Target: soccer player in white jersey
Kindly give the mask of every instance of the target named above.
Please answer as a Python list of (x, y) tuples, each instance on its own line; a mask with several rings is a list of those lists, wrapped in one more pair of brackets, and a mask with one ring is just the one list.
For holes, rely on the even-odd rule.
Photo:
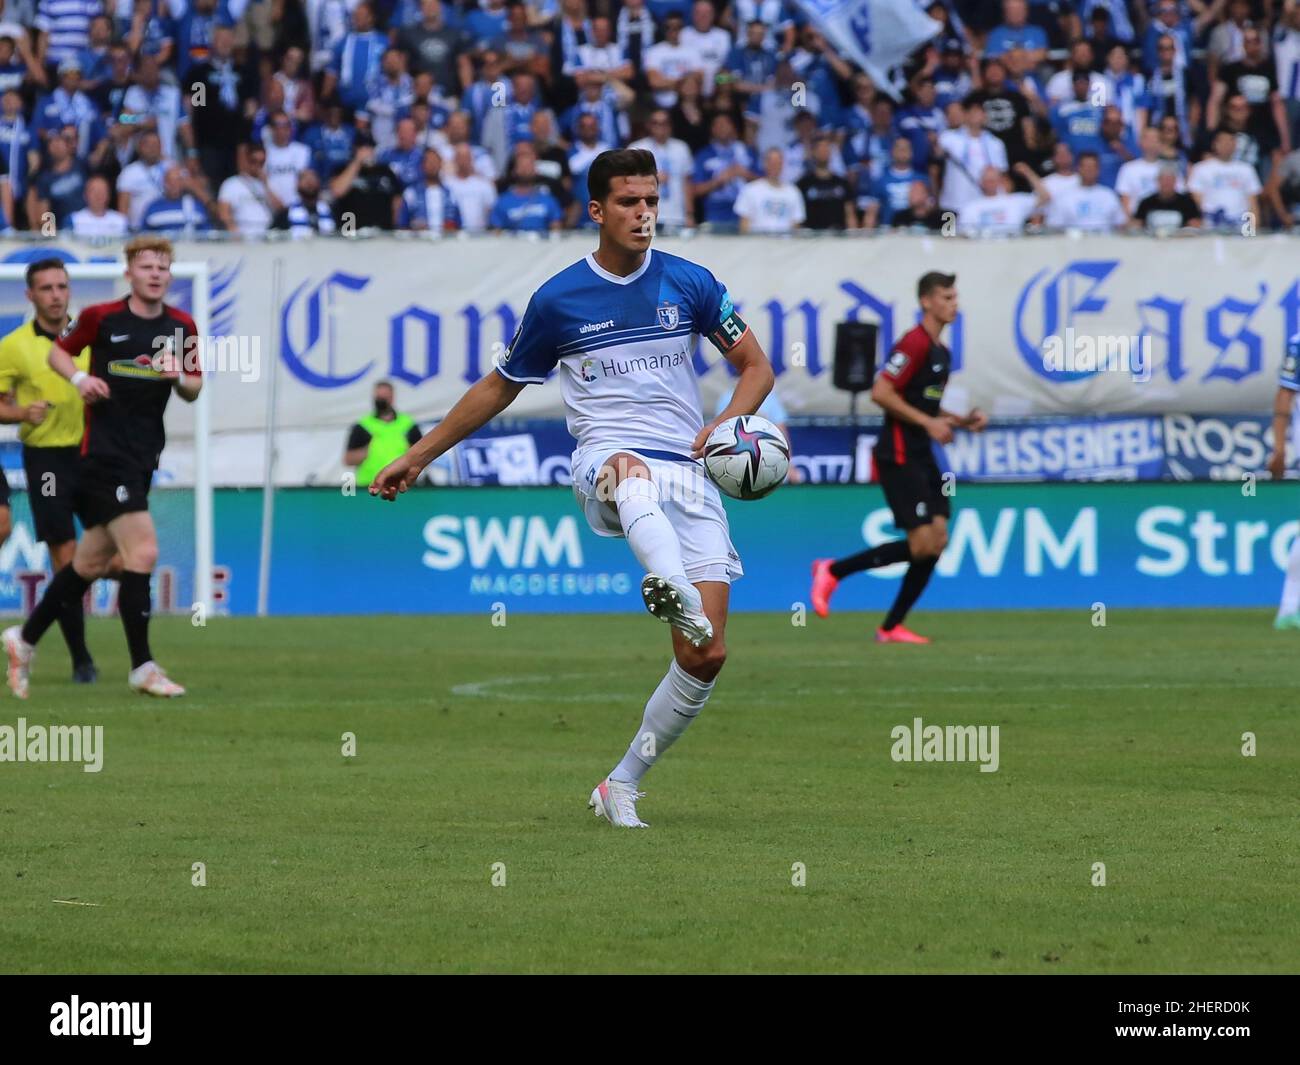
[[(591, 793), (590, 805), (614, 826), (645, 828), (636, 811), (640, 780), (705, 706), (725, 659), (724, 634), (731, 581), (743, 574), (718, 493), (698, 462), (707, 435), (723, 420), (757, 411), (775, 383), (772, 368), (756, 338), (737, 314), (729, 294), (707, 269), (673, 255), (651, 250), (659, 202), (656, 159), (648, 150), (622, 149), (601, 153), (588, 170), (589, 216), (599, 229), (598, 249), (545, 282), (531, 297), (521, 324), (498, 366), (472, 386), (436, 427), (375, 477), (369, 492), (390, 501), (409, 488), (428, 464), (507, 408), (527, 383), (541, 384), (558, 366), (569, 430), (579, 441), (572, 462), (574, 494), (597, 535), (625, 538), (646, 573), (641, 592), (649, 612), (672, 625), (673, 662), (644, 707), (643, 721), (625, 755)], [(732, 400), (716, 418), (705, 424), (691, 354), (696, 335), (707, 337), (740, 373)]]
[[(1284, 477), (1287, 461), (1287, 439), (1291, 435), (1293, 442), (1300, 440), (1295, 432), (1297, 411), (1294, 404), (1296, 393), (1300, 391), (1300, 334), (1296, 334), (1288, 343), (1280, 375), (1273, 411), (1274, 450), (1268, 461), (1268, 468), (1274, 480), (1280, 480)], [(1281, 601), (1274, 625), (1278, 629), (1300, 629), (1300, 534), (1291, 544)]]

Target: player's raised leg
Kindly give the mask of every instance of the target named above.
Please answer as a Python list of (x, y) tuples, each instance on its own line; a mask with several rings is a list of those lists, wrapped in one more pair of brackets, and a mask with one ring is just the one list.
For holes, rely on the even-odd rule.
[(935, 515), (929, 523), (909, 530), (907, 543), (911, 561), (893, 605), (875, 636), (877, 642), (928, 644), (930, 639), (911, 632), (902, 624), (907, 614), (925, 589), (948, 539), (946, 516)]
[(840, 559), (818, 559), (813, 562), (811, 600), (815, 613), (820, 617), (828, 617), (831, 597), (841, 580), (855, 573), (910, 560), (910, 548), (907, 540), (897, 540), (887, 542)]
[(679, 537), (661, 506), (661, 489), (645, 463), (635, 454), (619, 451), (604, 462), (597, 478), (597, 498), (616, 509), (625, 538), (646, 573), (642, 583), (642, 596), (650, 613), (671, 625), (697, 645), (707, 642), (713, 633), (697, 591), (686, 576)]
[(12, 626), (3, 632), (2, 637), (8, 661), (7, 680), (10, 690), (20, 699), (28, 696), (31, 665), (34, 659), (36, 645), (48, 629), (57, 621), (68, 614), (75, 603), (79, 609), (86, 591), (95, 580), (106, 574), (116, 552), (113, 541), (105, 526), (96, 526), (86, 530), (76, 547), (71, 562), (58, 570), (23, 626)]
[(642, 796), (639, 787), (642, 778), (697, 717), (712, 693), (715, 680), (726, 660), (725, 631), (729, 599), (729, 584), (719, 581), (702, 581), (693, 586), (699, 595), (713, 634), (708, 640), (698, 645), (675, 627), (672, 632), (674, 658), (667, 672), (646, 704), (641, 725), (620, 762), (594, 790), (590, 802), (596, 813), (618, 827), (648, 827), (637, 815), (636, 800)]
[(154, 661), (149, 642), (149, 625), (151, 613), (151, 577), (158, 558), (157, 536), (151, 514), (145, 509), (121, 514), (108, 523), (107, 529), (122, 559), (122, 570), (119, 579), (118, 609), (129, 650), (131, 669), (128, 679), (129, 687), (140, 693), (163, 697), (178, 697), (185, 694), (185, 688), (168, 678), (163, 669)]

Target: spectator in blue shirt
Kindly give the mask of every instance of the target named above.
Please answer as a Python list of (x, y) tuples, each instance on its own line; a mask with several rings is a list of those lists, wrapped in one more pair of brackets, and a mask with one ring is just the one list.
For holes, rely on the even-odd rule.
[(1080, 10), (1080, 17), (1085, 24), (1092, 23), (1098, 11), (1103, 12), (1108, 18), (1111, 33), (1117, 40), (1131, 45), (1135, 39), (1134, 27), (1128, 11), (1128, 0), (1083, 0)]
[(1139, 148), (1131, 131), (1126, 127), (1121, 110), (1116, 105), (1104, 107), (1100, 131), (1101, 149), (1098, 153), (1101, 171), (1099, 183), (1113, 189), (1121, 166), (1139, 155)]
[(474, 44), (476, 51), (490, 46), (505, 35), (508, 27), (508, 11), (504, 0), (481, 0), (478, 8), (469, 12), (466, 16), (461, 28)]
[(212, 227), (209, 212), (204, 202), (207, 198), (201, 183), (189, 176), (180, 166), (172, 164), (164, 172), (162, 194), (151, 202), (141, 218), (140, 228), (141, 232), (160, 233), (181, 236), (210, 231)]
[(865, 229), (891, 225), (896, 213), (908, 208), (911, 184), (918, 181), (928, 185), (927, 177), (914, 166), (911, 142), (905, 137), (898, 137), (891, 146), (890, 164), (874, 181), (866, 170), (859, 175), (857, 205), (862, 214)]
[(134, 0), (131, 19), (119, 19), (119, 34), (137, 56), (152, 56), (163, 66), (169, 66), (174, 59), (175, 46), (173, 21), (161, 0)]
[(594, 228), (595, 224), (591, 219), (587, 206), (590, 199), (587, 182), (588, 171), (597, 156), (612, 147), (600, 139), (600, 128), (596, 116), (588, 114), (580, 117), (576, 125), (574, 142), (568, 156), (567, 163), (572, 180), (573, 205), (570, 209), (574, 225), (579, 228)]
[(423, 162), (424, 149), (417, 142), (417, 131), (415, 121), (408, 116), (397, 121), (394, 143), (379, 154), (379, 161), (387, 165), (399, 179), (404, 188), (414, 185), (419, 179)]
[(646, 5), (658, 26), (662, 26), (666, 18), (671, 14), (679, 15), (684, 23), (689, 20), (690, 11), (693, 5), (693, 0), (647, 0)]
[(322, 84), (322, 96), (327, 97), (337, 91), (345, 106), (354, 111), (364, 108), (372, 82), (380, 73), (382, 57), (388, 46), (387, 36), (375, 30), (374, 12), (369, 2), (362, 0), (353, 11), (352, 21), (353, 29), (337, 44)]
[[(0, 170), (5, 179), (0, 185), (3, 197), (7, 204), (24, 201), (28, 187), (27, 178), (30, 160), (35, 156), (35, 139), (29, 128), (23, 113), (23, 102), (19, 91), (10, 89), (0, 99), (0, 154), (3, 158)], [(12, 206), (6, 206), (5, 212), (9, 219), (13, 217)]]
[(737, 45), (732, 48), (725, 66), (735, 77), (734, 86), (737, 91), (747, 94), (759, 93), (771, 87), (774, 82), (777, 63), (776, 53), (765, 46), (768, 25), (759, 19), (753, 19), (746, 28), (746, 40), (744, 45)]
[(733, 120), (725, 114), (718, 114), (713, 119), (711, 126), (712, 141), (696, 155), (694, 176), (694, 194), (703, 200), (703, 210), (700, 221), (717, 225), (738, 225), (739, 220), (734, 210), (735, 200), (746, 183), (759, 178), (749, 149), (737, 139), (736, 130)]
[(110, 48), (113, 37), (111, 20), (104, 15), (93, 19), (90, 25), (87, 48), (82, 51), (78, 57), (82, 67), (82, 90), (92, 95), (100, 83), (111, 75)]
[(17, 55), (15, 40), (8, 36), (0, 36), (0, 93), (13, 89), (22, 90), (29, 74), (28, 65)]
[(77, 57), (88, 46), (90, 21), (105, 12), (101, 0), (39, 0), (34, 28), (46, 37), (47, 43), (44, 54), (44, 61), (48, 69), (55, 67), (65, 59)]
[(48, 95), (38, 101), (33, 111), (34, 126), (40, 136), (48, 139), (52, 133), (71, 127), (77, 132), (76, 154), (81, 158), (85, 158), (104, 133), (103, 125), (97, 108), (88, 96), (80, 90), (81, 70), (80, 62), (75, 56), (62, 60), (58, 68), (59, 81), (57, 87)]
[(937, 92), (932, 78), (924, 73), (913, 78), (911, 85), (911, 101), (897, 112), (895, 123), (899, 133), (911, 142), (914, 166), (923, 171), (928, 167), (938, 135), (948, 126), (943, 111), (937, 104)]
[(85, 206), (84, 189), (88, 171), (75, 157), (75, 137), (64, 131), (56, 131), (50, 134), (47, 143), (48, 164), (34, 176), (28, 191), (27, 206), (29, 226), (43, 233), (50, 227), (46, 224), (51, 218), (60, 229), (67, 223), (71, 215)]
[(589, 82), (582, 87), (578, 101), (561, 116), (560, 128), (563, 135), (570, 140), (576, 139), (578, 121), (583, 115), (590, 114), (596, 117), (600, 139), (613, 146), (628, 143), (627, 119), (619, 109), (619, 98), (612, 86)]
[(1028, 6), (1025, 0), (1003, 0), (1003, 23), (991, 31), (986, 42), (984, 53), (987, 58), (995, 57), (1012, 48), (1023, 48), (1029, 55), (1031, 64), (1035, 65), (1044, 61), (1048, 45), (1047, 33), (1041, 28), (1028, 22)]
[(942, 47), (940, 64), (933, 74), (936, 91), (936, 105), (946, 111), (950, 103), (963, 101), (972, 89), (972, 80), (967, 68), (967, 58), (963, 46), (956, 42), (950, 42)]
[(1069, 146), (1077, 158), (1082, 152), (1091, 152), (1099, 155), (1105, 146), (1101, 140), (1102, 107), (1092, 104), (1089, 92), (1091, 81), (1088, 71), (1078, 70), (1073, 77), (1073, 98), (1053, 108), (1051, 112), (1051, 124), (1058, 138)]
[(428, 147), (422, 154), (419, 178), (404, 189), (398, 223), (400, 228), (436, 232), (450, 231), (461, 228), (459, 210), (451, 193), (441, 181), (442, 158), (437, 149)]
[(892, 145), (900, 137), (894, 122), (894, 106), (889, 98), (881, 93), (870, 106), (872, 124), (869, 128), (852, 133), (844, 142), (844, 157), (846, 164), (856, 172), (860, 170), (869, 170), (872, 179), (879, 177), (890, 164)]
[(563, 218), (563, 214), (559, 204), (549, 192), (536, 183), (536, 157), (527, 152), (515, 160), (515, 181), (495, 202), (489, 216), (489, 228), (496, 231), (541, 232), (560, 229)]
[(331, 179), (352, 160), (357, 132), (355, 126), (343, 123), (343, 109), (341, 104), (335, 100), (324, 105), (324, 120), (307, 129), (301, 140), (312, 151), (312, 169), (327, 180)]
[(183, 84), (192, 66), (207, 59), (211, 49), (212, 29), (219, 23), (229, 26), (233, 23), (225, 0), (218, 4), (217, 0), (189, 0), (184, 11), (175, 23), (174, 30), (177, 70)]
[(417, 94), (416, 98), (400, 118), (409, 118), (414, 124), (418, 141), (423, 144), (430, 140), (430, 135), (445, 128), (452, 114), (448, 107), (440, 103), (435, 109), (428, 101)]
[(1176, 46), (1175, 66), (1181, 70), (1191, 63), (1191, 52), (1196, 39), (1220, 14), (1220, 5), (1210, 3), (1205, 5), (1200, 15), (1194, 20), (1182, 11), (1178, 0), (1157, 0), (1143, 38), (1143, 68), (1146, 73), (1151, 74), (1159, 64), (1157, 49), (1160, 39), (1167, 35), (1174, 39)]

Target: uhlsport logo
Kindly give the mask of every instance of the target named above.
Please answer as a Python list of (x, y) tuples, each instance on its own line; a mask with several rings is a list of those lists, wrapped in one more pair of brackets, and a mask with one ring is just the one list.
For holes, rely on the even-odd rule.
[(664, 330), (670, 331), (677, 327), (679, 320), (679, 309), (677, 305), (665, 301), (657, 310), (659, 323)]

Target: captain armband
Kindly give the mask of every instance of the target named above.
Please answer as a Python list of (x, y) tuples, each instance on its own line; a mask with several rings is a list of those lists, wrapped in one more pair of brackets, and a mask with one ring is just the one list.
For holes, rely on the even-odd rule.
[(741, 340), (749, 328), (736, 311), (733, 309), (722, 318), (716, 330), (708, 336), (710, 341), (720, 352), (725, 353), (732, 350)]

